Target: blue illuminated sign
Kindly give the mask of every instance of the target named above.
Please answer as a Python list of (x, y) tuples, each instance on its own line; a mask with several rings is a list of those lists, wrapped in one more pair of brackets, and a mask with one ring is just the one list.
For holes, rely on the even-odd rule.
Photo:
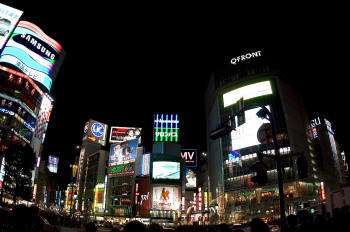
[(95, 122), (91, 127), (91, 131), (93, 135), (97, 137), (101, 137), (103, 136), (105, 131), (104, 127), (101, 123)]

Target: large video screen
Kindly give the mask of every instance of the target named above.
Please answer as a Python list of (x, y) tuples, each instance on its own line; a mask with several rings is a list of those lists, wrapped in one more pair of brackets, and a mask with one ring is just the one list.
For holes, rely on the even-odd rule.
[(153, 163), (152, 174), (152, 178), (155, 179), (168, 179), (179, 180), (180, 178), (180, 162), (164, 161), (154, 161)]
[(269, 95), (273, 93), (272, 90), (270, 81), (264, 81), (248, 85), (231, 91), (226, 93), (223, 95), (224, 107), (227, 107), (234, 104), (241, 98), (245, 100), (251, 99), (257, 97), (263, 96), (265, 95)]
[(152, 208), (154, 209), (173, 210), (177, 210), (179, 207), (179, 192), (178, 187), (162, 186), (156, 186), (158, 187), (153, 187), (152, 202)]
[[(268, 120), (259, 118), (256, 114), (260, 109), (261, 108), (256, 108), (249, 110), (245, 111), (245, 114), (246, 122), (231, 132), (232, 151), (233, 150), (234, 151), (239, 149), (248, 147), (260, 144), (260, 143), (257, 138), (257, 133), (260, 126), (264, 123), (269, 123), (269, 121)], [(268, 105), (266, 108), (269, 109)]]
[(135, 140), (126, 141), (122, 143), (118, 143), (114, 144), (111, 145), (110, 150), (109, 165), (112, 166), (123, 164), (131, 162), (135, 162), (136, 158), (136, 152), (138, 144), (138, 139), (133, 139)]

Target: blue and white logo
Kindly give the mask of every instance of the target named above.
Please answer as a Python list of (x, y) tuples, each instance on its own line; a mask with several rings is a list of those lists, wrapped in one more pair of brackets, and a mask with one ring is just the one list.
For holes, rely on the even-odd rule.
[(103, 136), (105, 131), (104, 126), (100, 123), (97, 122), (93, 123), (91, 127), (91, 131), (94, 136), (99, 137)]

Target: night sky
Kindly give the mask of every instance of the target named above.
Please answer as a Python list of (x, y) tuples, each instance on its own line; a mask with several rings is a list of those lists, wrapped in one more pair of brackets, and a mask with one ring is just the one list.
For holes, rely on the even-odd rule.
[(319, 11), (286, 12), (278, 11), (271, 14), (261, 9), (255, 13), (243, 10), (239, 16), (238, 10), (221, 14), (213, 9), (205, 10), (160, 6), (152, 9), (117, 7), (106, 4), (88, 3), (73, 5), (65, 1), (0, 1), (5, 4), (24, 11), (21, 19), (32, 22), (38, 26), (49, 36), (61, 44), (67, 54), (51, 90), (54, 103), (46, 138), (43, 156), (56, 155), (60, 157), (59, 172), (69, 177), (69, 165), (77, 154), (74, 150), (74, 146), (81, 145), (84, 125), (87, 120), (92, 119), (114, 126), (143, 127), (143, 142), (147, 149), (151, 149), (153, 113), (166, 112), (180, 114), (181, 128), (180, 140), (183, 148), (196, 148), (200, 151), (206, 151), (204, 112), (204, 93), (211, 73), (220, 67), (229, 63), (232, 57), (259, 49), (273, 51), (276, 55), (291, 71), (293, 77), (288, 81), (300, 91), (311, 114), (325, 113), (332, 123), (336, 136), (345, 151), (349, 151), (346, 134), (348, 128), (346, 112), (348, 88), (346, 84), (347, 75), (346, 68), (348, 59), (344, 55), (348, 49), (348, 36), (342, 27), (342, 14), (330, 16)]

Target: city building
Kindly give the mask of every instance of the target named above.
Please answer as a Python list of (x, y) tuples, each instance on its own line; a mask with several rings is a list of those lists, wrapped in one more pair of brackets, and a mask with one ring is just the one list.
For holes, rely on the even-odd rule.
[[(0, 17), (6, 19), (9, 24), (9, 30), (3, 36), (0, 41), (0, 139), (0, 150), (6, 150), (10, 143), (18, 140), (24, 144), (30, 144), (36, 155), (38, 163), (32, 175), (32, 181), (33, 187), (38, 178), (40, 160), (46, 132), (53, 104), (53, 100), (49, 94), (52, 84), (56, 77), (66, 54), (61, 45), (47, 35), (36, 25), (28, 21), (20, 20), (22, 16), (23, 12), (0, 3), (1, 10)], [(44, 186), (35, 185), (35, 190), (40, 189)], [(35, 194), (32, 199), (36, 199)], [(37, 199), (42, 199), (42, 195)]]
[[(208, 157), (210, 183), (209, 196), (210, 206), (217, 207), (217, 212), (221, 221), (230, 222), (246, 222), (255, 217), (260, 217), (270, 221), (279, 217), (279, 199), (276, 164), (273, 158), (276, 153), (272, 144), (272, 126), (275, 127), (278, 147), (282, 162), (286, 214), (294, 213), (301, 208), (315, 204), (320, 201), (318, 194), (319, 182), (313, 176), (310, 169), (305, 178), (300, 177), (297, 163), (298, 157), (302, 156), (306, 158), (308, 166), (311, 167), (311, 158), (305, 133), (309, 120), (300, 94), (284, 81), (286, 76), (283, 67), (276, 64), (269, 53), (264, 51), (250, 51), (230, 60), (221, 70), (212, 74), (205, 97)], [(260, 186), (251, 180), (255, 174), (251, 168), (258, 160), (258, 153), (264, 155), (263, 161), (267, 167), (267, 184)], [(210, 133), (216, 129), (222, 127), (230, 118), (232, 123), (230, 127), (234, 129), (225, 136), (214, 140), (209, 137)], [(260, 118), (257, 114), (263, 105), (271, 112), (274, 125), (265, 118)]]

